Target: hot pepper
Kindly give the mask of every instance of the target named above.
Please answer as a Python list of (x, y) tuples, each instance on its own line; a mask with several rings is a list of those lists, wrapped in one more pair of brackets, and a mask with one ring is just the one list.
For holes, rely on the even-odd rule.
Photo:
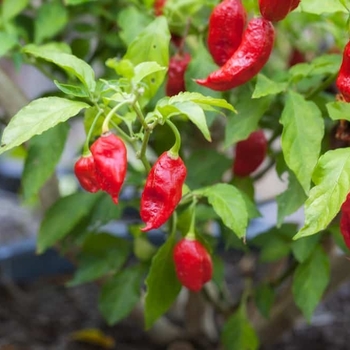
[(346, 199), (341, 208), (340, 229), (342, 235), (345, 243), (348, 248), (350, 249), (350, 194), (348, 194)]
[(188, 65), (191, 59), (191, 56), (188, 52), (183, 54), (177, 54), (171, 57), (169, 62), (168, 77), (166, 85), (166, 95), (171, 96), (175, 95), (185, 90), (185, 81), (184, 76)]
[(240, 0), (225, 0), (216, 6), (211, 14), (209, 21), (208, 36), (208, 48), (215, 62), (220, 66), (226, 63), (229, 58), (230, 58), (240, 45), (246, 21), (246, 12)]
[(336, 82), (336, 84), (345, 101), (350, 103), (350, 40), (346, 45), (344, 49), (342, 62), (338, 75)]
[(142, 219), (147, 225), (140, 231), (147, 231), (153, 229), (158, 228), (168, 220), (176, 208), (182, 196), (182, 187), (186, 177), (187, 171), (185, 165), (182, 160), (178, 155), (173, 155), (169, 150), (161, 155), (151, 169), (147, 178), (146, 183), (141, 198), (141, 203), (140, 214)]
[(250, 134), (248, 138), (244, 140), (237, 143), (235, 151), (235, 157), (233, 165), (233, 171), (235, 175), (243, 177), (249, 175), (257, 169), (264, 160), (266, 156), (267, 150), (267, 141), (263, 131), (261, 129)]
[(167, 0), (155, 0), (153, 4), (154, 14), (157, 16), (159, 16), (163, 14), (163, 9), (165, 5), (166, 1)]
[(116, 204), (118, 203), (118, 196), (126, 175), (127, 165), (127, 151), (124, 142), (114, 134), (107, 132), (100, 137), (92, 144), (91, 149), (96, 168), (97, 178), (98, 181), (102, 190), (108, 193)]
[(74, 172), (81, 186), (87, 191), (93, 193), (97, 192), (100, 188), (100, 185), (98, 181), (95, 163), (93, 156), (90, 154), (87, 156), (83, 156), (76, 161), (74, 168)]
[(192, 291), (197, 292), (201, 290), (202, 286), (212, 278), (213, 267), (211, 257), (205, 248), (198, 240), (185, 238), (177, 243), (174, 249), (173, 257), (174, 259), (176, 273), (178, 278), (182, 285), (186, 287)]
[(272, 21), (279, 21), (283, 19), (287, 16), (289, 12), (293, 11), (299, 4), (300, 0), (259, 0), (259, 6), (261, 15), (266, 19)]
[(244, 33), (241, 44), (228, 61), (219, 69), (210, 74), (206, 79), (200, 79), (194, 80), (199, 84), (214, 90), (223, 91), (231, 89), (247, 82), (251, 79), (261, 70), (268, 60), (272, 50), (274, 41), (274, 28), (271, 22), (262, 18), (253, 18), (248, 24), (246, 31)]

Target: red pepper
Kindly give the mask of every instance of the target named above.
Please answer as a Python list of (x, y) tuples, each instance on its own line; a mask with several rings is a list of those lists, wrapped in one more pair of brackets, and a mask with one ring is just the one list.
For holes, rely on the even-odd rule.
[(336, 84), (345, 101), (350, 103), (350, 40), (345, 47), (343, 54), (343, 58), (342, 62), (336, 82)]
[(98, 181), (102, 190), (108, 193), (116, 204), (118, 203), (118, 196), (121, 188), (126, 176), (127, 164), (127, 151), (124, 142), (114, 134), (108, 132), (100, 137), (92, 144), (91, 149), (95, 164)]
[(250, 80), (261, 70), (268, 60), (273, 48), (274, 38), (274, 28), (271, 22), (262, 18), (253, 18), (248, 24), (246, 31), (244, 33), (242, 41), (240, 45), (231, 58), (219, 69), (210, 74), (206, 79), (194, 80), (199, 84), (214, 90), (221, 91), (228, 90), (243, 84)]
[(185, 85), (185, 79), (184, 75), (188, 65), (191, 59), (191, 56), (188, 52), (183, 54), (177, 54), (171, 57), (169, 63), (168, 75), (168, 79), (166, 85), (166, 95), (169, 96), (177, 95), (179, 93), (186, 90)]
[(97, 176), (95, 164), (93, 156), (91, 155), (80, 157), (75, 164), (74, 168), (74, 172), (80, 184), (85, 190), (89, 192), (94, 193), (100, 190), (100, 185), (98, 181)]
[(155, 15), (158, 16), (163, 15), (163, 9), (165, 5), (166, 1), (167, 0), (155, 0), (153, 4), (153, 7)]
[(262, 130), (258, 130), (250, 134), (246, 140), (241, 141), (237, 143), (235, 151), (235, 157), (233, 165), (233, 171), (235, 175), (242, 177), (248, 176), (258, 168), (264, 160), (266, 156), (267, 150), (267, 141), (265, 136)]
[(350, 194), (348, 194), (346, 199), (341, 208), (340, 229), (342, 235), (344, 239), (346, 245), (350, 250)]
[(299, 4), (301, 0), (259, 0), (259, 6), (261, 15), (266, 19), (272, 21), (279, 21), (283, 19), (287, 16), (289, 12), (293, 11)]
[(196, 240), (184, 238), (177, 243), (174, 249), (173, 257), (174, 259), (176, 273), (178, 278), (182, 285), (186, 287), (192, 291), (197, 292), (201, 290), (202, 286), (212, 278), (213, 269), (211, 256), (200, 242)]
[(244, 29), (246, 22), (246, 12), (240, 0), (225, 0), (216, 6), (211, 14), (209, 21), (208, 36), (208, 48), (215, 62), (220, 66), (226, 63), (228, 59), (232, 56), (239, 46), (241, 42)]
[(142, 219), (147, 225), (140, 231), (146, 231), (157, 228), (164, 224), (170, 217), (176, 208), (182, 196), (182, 187), (185, 181), (187, 171), (185, 165), (179, 156), (175, 157), (169, 152), (164, 152), (158, 159), (150, 171), (141, 197), (141, 203), (140, 214)]

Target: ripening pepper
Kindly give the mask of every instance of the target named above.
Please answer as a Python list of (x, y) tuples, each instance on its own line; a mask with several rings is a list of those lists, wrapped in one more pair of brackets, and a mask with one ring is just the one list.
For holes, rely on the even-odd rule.
[(212, 260), (210, 255), (201, 243), (194, 239), (182, 238), (175, 246), (173, 255), (176, 274), (182, 285), (195, 292), (200, 291), (204, 284), (211, 280), (213, 271)]
[(346, 102), (350, 102), (350, 40), (346, 45), (344, 49), (342, 62), (338, 75), (336, 82), (337, 87), (342, 95), (344, 99)]
[(166, 96), (172, 96), (176, 95), (181, 92), (185, 91), (185, 73), (191, 59), (191, 55), (188, 53), (180, 54), (178, 53), (171, 57), (169, 63), (168, 74), (168, 78), (166, 84)]
[(283, 19), (287, 16), (289, 12), (293, 11), (299, 4), (301, 0), (259, 0), (259, 6), (261, 15), (266, 19), (270, 21), (279, 21)]
[(91, 152), (93, 156), (96, 168), (97, 178), (102, 190), (106, 192), (111, 196), (114, 203), (118, 204), (118, 196), (126, 176), (127, 164), (127, 151), (124, 142), (119, 137), (109, 132), (100, 136), (91, 146)]
[(216, 91), (225, 91), (241, 85), (252, 79), (265, 65), (269, 58), (273, 48), (275, 32), (271, 22), (263, 18), (254, 18), (249, 21), (247, 28), (244, 33), (241, 44), (234, 53), (222, 67), (211, 73), (206, 79), (196, 79), (195, 81), (199, 84)]
[(345, 243), (348, 248), (350, 249), (350, 194), (348, 194), (346, 199), (342, 205), (341, 208), (340, 229), (342, 235)]
[(248, 176), (258, 168), (264, 160), (266, 156), (267, 150), (267, 141), (263, 131), (261, 130), (257, 130), (249, 135), (247, 139), (240, 141), (236, 144), (235, 153), (235, 157), (233, 165), (233, 173), (238, 176), (243, 177)]
[(141, 219), (145, 222), (146, 226), (140, 230), (143, 231), (147, 231), (158, 228), (168, 220), (176, 208), (182, 197), (182, 187), (185, 181), (187, 172), (186, 167), (179, 155), (175, 156), (168, 151), (162, 154), (157, 160), (149, 172), (144, 189), (141, 196), (141, 204), (140, 211)]
[(163, 9), (165, 5), (166, 1), (167, 0), (155, 0), (153, 4), (154, 14), (157, 16), (159, 16), (163, 14)]
[(237, 49), (241, 43), (242, 37), (246, 22), (246, 12), (241, 0), (224, 0), (215, 7), (210, 16), (208, 30), (208, 39), (207, 39), (209, 51), (217, 65), (221, 66), (227, 62), (227, 61)]
[(90, 155), (80, 157), (75, 164), (74, 168), (74, 172), (80, 184), (85, 190), (89, 192), (94, 193), (100, 190), (100, 185), (98, 181), (97, 176), (96, 168), (94, 159), (91, 153)]

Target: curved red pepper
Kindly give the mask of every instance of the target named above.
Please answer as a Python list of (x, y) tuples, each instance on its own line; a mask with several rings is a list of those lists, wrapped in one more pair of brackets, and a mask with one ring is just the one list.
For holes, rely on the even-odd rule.
[(213, 269), (211, 256), (209, 254), (202, 244), (196, 240), (193, 240), (184, 238), (177, 243), (174, 249), (173, 257), (174, 259), (176, 273), (178, 278), (182, 285), (195, 292), (200, 291), (204, 284), (210, 280), (211, 281)]
[(246, 140), (241, 141), (237, 143), (235, 151), (235, 157), (233, 165), (233, 171), (235, 175), (243, 177), (248, 176), (258, 168), (264, 160), (266, 156), (267, 150), (267, 141), (263, 131), (261, 129), (250, 134)]
[(343, 52), (343, 57), (341, 66), (338, 75), (336, 82), (337, 88), (338, 86), (339, 92), (343, 95), (345, 102), (350, 102), (350, 40), (346, 45)]
[(279, 21), (283, 19), (287, 16), (289, 12), (293, 11), (299, 4), (301, 0), (259, 0), (259, 6), (261, 15), (266, 19), (272, 21)]
[(100, 185), (101, 189), (111, 195), (113, 201), (117, 204), (118, 202), (118, 196), (121, 188), (126, 176), (127, 164), (127, 151), (124, 142), (114, 134), (110, 133), (105, 133), (92, 144), (91, 149), (96, 168), (97, 178)]
[(350, 194), (348, 194), (346, 199), (341, 208), (340, 229), (342, 235), (344, 239), (345, 244), (350, 250)]
[(147, 225), (140, 231), (146, 231), (157, 228), (164, 224), (171, 216), (182, 197), (182, 187), (185, 181), (187, 171), (185, 165), (180, 157), (174, 157), (168, 152), (164, 152), (158, 159), (152, 168), (147, 178), (146, 183), (141, 198), (141, 203), (140, 214), (142, 219)]
[(100, 185), (97, 178), (97, 174), (94, 159), (91, 154), (88, 156), (84, 156), (78, 159), (74, 167), (74, 172), (80, 184), (85, 190), (89, 192), (94, 193), (100, 190)]
[(246, 31), (244, 33), (242, 41), (240, 45), (231, 58), (219, 69), (210, 74), (206, 79), (194, 80), (199, 84), (214, 90), (221, 91), (228, 90), (243, 84), (250, 80), (261, 70), (268, 60), (273, 48), (274, 38), (274, 28), (271, 22), (262, 18), (253, 18), (248, 24)]
[(167, 0), (155, 0), (153, 4), (154, 14), (157, 16), (159, 16), (163, 14), (163, 9), (165, 5), (166, 1)]
[(208, 37), (208, 48), (215, 62), (220, 66), (226, 63), (228, 59), (232, 56), (239, 46), (241, 42), (244, 29), (246, 22), (246, 12), (240, 0), (225, 0), (216, 6), (212, 12), (209, 20)]
[(168, 77), (166, 85), (166, 96), (173, 96), (185, 90), (185, 79), (184, 75), (188, 65), (191, 59), (191, 56), (188, 52), (183, 54), (177, 54), (171, 57), (169, 62)]

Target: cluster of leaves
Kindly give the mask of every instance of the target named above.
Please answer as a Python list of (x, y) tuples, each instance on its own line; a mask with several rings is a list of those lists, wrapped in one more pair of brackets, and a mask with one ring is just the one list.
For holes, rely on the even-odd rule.
[[(146, 157), (146, 150), (159, 154), (172, 146), (172, 136), (164, 125), (165, 120), (172, 119), (181, 131), (183, 155), (188, 169), (187, 187), (177, 212), (170, 222), (165, 242), (158, 249), (139, 229), (139, 219), (134, 215), (130, 221), (128, 213), (139, 207), (138, 196), (125, 196), (116, 207), (104, 193), (90, 194), (79, 191), (59, 199), (46, 213), (39, 230), (37, 250), (41, 253), (59, 242), (62, 252), (77, 253), (78, 268), (69, 285), (73, 286), (99, 279), (104, 279), (99, 302), (100, 310), (111, 325), (127, 316), (141, 298), (141, 287), (146, 274), (145, 322), (147, 329), (170, 308), (181, 288), (174, 271), (172, 252), (179, 235), (187, 233), (190, 225), (193, 199), (196, 201), (196, 229), (199, 236), (209, 246), (216, 246), (207, 222), (218, 222), (222, 239), (226, 246), (248, 251), (258, 246), (260, 263), (269, 263), (284, 259), (288, 262), (286, 271), (274, 280), (264, 280), (253, 289), (246, 290), (233, 314), (229, 317), (223, 329), (222, 340), (227, 349), (258, 348), (258, 339), (248, 319), (246, 304), (251, 296), (263, 316), (268, 317), (280, 284), (293, 274), (292, 290), (295, 302), (309, 321), (330, 279), (330, 263), (323, 242), (332, 237), (339, 241), (339, 226), (331, 224), (350, 190), (350, 155), (348, 147), (333, 149), (330, 140), (338, 120), (350, 120), (349, 105), (335, 100), (334, 81), (340, 65), (349, 4), (346, 0), (334, 0), (331, 5), (314, 0), (303, 0), (299, 10), (278, 24), (275, 51), (264, 71), (254, 80), (242, 87), (223, 93), (211, 91), (194, 83), (192, 78), (202, 78), (216, 68), (206, 48), (205, 39), (207, 18), (216, 2), (195, 0), (169, 1), (162, 16), (155, 18), (152, 9), (153, 0), (125, 2), (80, 0), (52, 1), (36, 7), (27, 0), (16, 1), (4, 0), (1, 9), (0, 36), (0, 55), (8, 55), (17, 65), (28, 63), (38, 67), (54, 81), (58, 90), (31, 102), (17, 113), (5, 128), (1, 138), (0, 155), (26, 143), (26, 160), (22, 178), (23, 198), (28, 201), (37, 198), (38, 192), (55, 171), (67, 139), (70, 117), (82, 116), (87, 134), (92, 127), (93, 137), (99, 137), (104, 117), (116, 106), (123, 105), (112, 120), (112, 126), (130, 146), (128, 155), (130, 162), (127, 184), (140, 193), (146, 173), (139, 158)], [(269, 159), (280, 178), (287, 174), (288, 188), (276, 198), (278, 210), (276, 227), (252, 240), (245, 238), (249, 221), (260, 215), (254, 202), (254, 177), (224, 181), (223, 174), (231, 169), (232, 159), (225, 152), (258, 128), (264, 128), (270, 135)], [(169, 98), (164, 95), (164, 85), (171, 47), (171, 33), (181, 35), (187, 30), (186, 47), (193, 56), (185, 76), (187, 92)], [(214, 284), (219, 291), (224, 291), (223, 264), (218, 250), (213, 249), (215, 268)], [(300, 229), (295, 225), (283, 224), (285, 218), (305, 205), (305, 223)], [(288, 54), (295, 48), (305, 53), (306, 62), (288, 67)], [(106, 224), (114, 223), (118, 232), (131, 234), (132, 240), (109, 233)], [(257, 14), (257, 1), (243, 1), (250, 14)], [(92, 67), (107, 62), (97, 78)], [(327, 33), (332, 33), (332, 46), (325, 40)], [(272, 145), (277, 138), (281, 146), (276, 149)], [(338, 53), (329, 53), (333, 47), (338, 48)], [(219, 137), (213, 134), (218, 127)]]

